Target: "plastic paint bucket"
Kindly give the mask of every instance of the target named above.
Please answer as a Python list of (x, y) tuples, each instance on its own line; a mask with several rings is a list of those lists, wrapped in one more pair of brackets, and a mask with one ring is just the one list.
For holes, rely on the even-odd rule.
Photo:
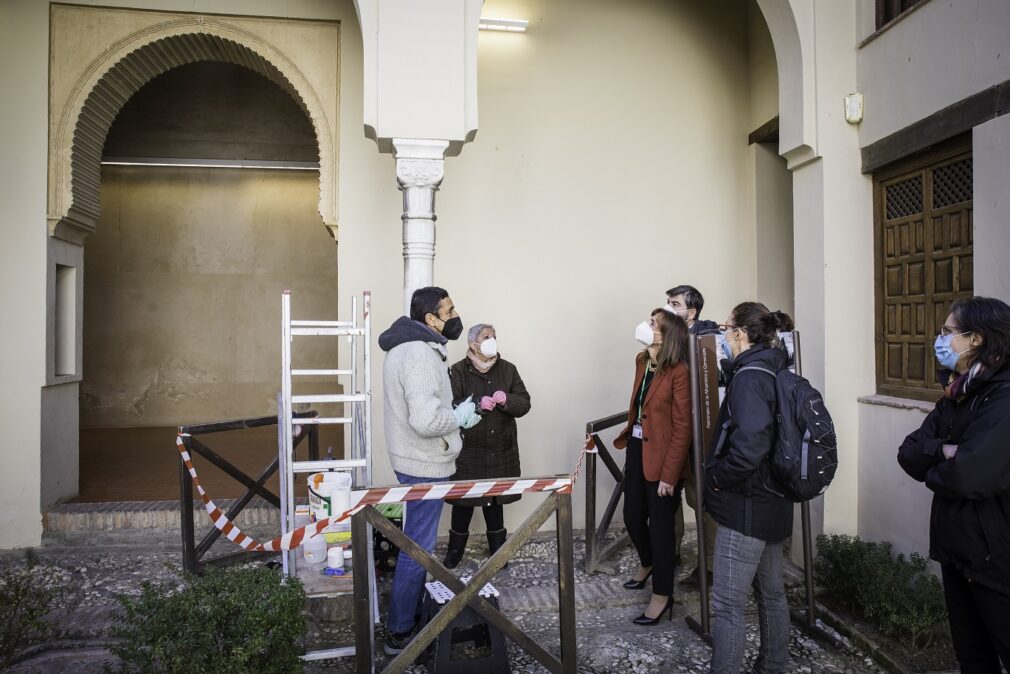
[(321, 563), (327, 560), (327, 547), (325, 539), (323, 535), (315, 535), (304, 539), (302, 546), (303, 556), (306, 562), (313, 564)]
[[(348, 472), (332, 471), (312, 474), (307, 478), (309, 505), (313, 521), (317, 521), (341, 514), (350, 508), (350, 493), (352, 481), (352, 476)], [(336, 527), (328, 527), (326, 531), (336, 531)]]
[(327, 554), (327, 566), (331, 568), (343, 568), (344, 564), (344, 552), (342, 547), (338, 546), (335, 546), (328, 549)]

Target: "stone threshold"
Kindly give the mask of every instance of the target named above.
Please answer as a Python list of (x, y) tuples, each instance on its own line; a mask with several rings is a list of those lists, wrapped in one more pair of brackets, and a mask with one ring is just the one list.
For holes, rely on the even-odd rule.
[[(126, 529), (181, 529), (181, 502), (174, 501), (133, 501), (82, 503), (64, 503), (51, 506), (43, 515), (43, 532), (108, 532)], [(256, 525), (271, 525), (279, 527), (279, 510), (258, 497), (251, 500), (242, 511), (239, 517), (243, 526)], [(201, 501), (193, 500), (194, 519), (197, 529), (203, 529), (207, 516)], [(238, 499), (221, 499), (214, 502), (226, 511)]]

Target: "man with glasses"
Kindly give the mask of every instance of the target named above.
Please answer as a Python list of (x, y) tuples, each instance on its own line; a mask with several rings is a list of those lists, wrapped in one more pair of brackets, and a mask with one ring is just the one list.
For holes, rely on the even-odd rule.
[[(698, 336), (718, 334), (720, 329), (714, 321), (700, 319), (700, 314), (704, 305), (704, 298), (696, 288), (690, 285), (677, 285), (666, 292), (667, 299), (666, 310), (683, 318), (688, 326), (689, 333)], [(704, 516), (705, 532), (705, 550), (708, 585), (711, 588), (716, 522), (706, 512)], [(693, 453), (684, 476), (685, 484), (683, 491), (688, 505), (693, 509), (697, 509), (698, 500), (693, 473)], [(685, 530), (683, 508), (678, 508), (675, 527), (677, 542), (677, 565), (681, 562), (679, 553), (682, 545)], [(700, 572), (698, 566), (680, 582), (681, 587), (688, 589), (699, 588)]]

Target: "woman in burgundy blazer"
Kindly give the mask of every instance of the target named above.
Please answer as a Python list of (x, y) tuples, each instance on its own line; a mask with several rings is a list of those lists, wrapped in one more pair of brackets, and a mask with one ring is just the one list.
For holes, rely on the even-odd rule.
[(676, 548), (675, 519), (680, 503), (679, 483), (687, 461), (691, 435), (691, 401), (687, 363), (688, 329), (683, 319), (668, 310), (655, 309), (650, 318), (636, 329), (636, 338), (647, 347), (636, 358), (636, 372), (629, 410), (628, 424), (613, 443), (617, 449), (627, 448), (624, 485), (624, 518), (627, 531), (639, 554), (641, 567), (635, 577), (624, 584), (627, 589), (642, 589), (651, 574), (653, 592), (648, 608), (632, 622), (642, 625), (655, 625), (667, 610), (672, 614)]

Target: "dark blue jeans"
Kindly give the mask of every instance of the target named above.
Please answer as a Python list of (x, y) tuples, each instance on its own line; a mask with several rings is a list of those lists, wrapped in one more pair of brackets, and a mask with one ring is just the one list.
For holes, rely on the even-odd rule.
[[(393, 580), (386, 625), (388, 631), (394, 633), (403, 633), (413, 628), (416, 614), (423, 596), (426, 571), (408, 555), (401, 551), (398, 556)], [(404, 534), (413, 540), (428, 553), (432, 552), (435, 545), (439, 521), (443, 505), (442, 499), (428, 501), (413, 501), (406, 503), (404, 522)], [(396, 472), (396, 476), (400, 484), (414, 484), (438, 481), (438, 478), (415, 477)]]

